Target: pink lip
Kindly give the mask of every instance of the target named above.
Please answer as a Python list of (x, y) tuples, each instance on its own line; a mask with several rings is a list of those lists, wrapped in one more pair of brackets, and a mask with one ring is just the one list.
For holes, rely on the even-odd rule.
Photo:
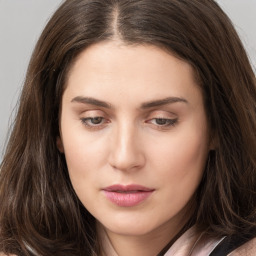
[(130, 207), (135, 206), (147, 199), (154, 191), (154, 189), (149, 188), (139, 185), (126, 185), (128, 186), (121, 185), (117, 184), (119, 185), (114, 185), (104, 188), (103, 191), (106, 197), (113, 203), (119, 206), (124, 207)]

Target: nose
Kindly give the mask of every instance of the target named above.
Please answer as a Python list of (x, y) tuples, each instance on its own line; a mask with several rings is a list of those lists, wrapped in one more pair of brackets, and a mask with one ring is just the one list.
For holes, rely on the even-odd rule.
[(109, 157), (109, 164), (115, 169), (123, 171), (132, 171), (141, 169), (145, 163), (145, 154), (144, 156), (141, 140), (138, 129), (133, 125), (123, 124), (116, 128), (113, 132), (111, 136), (111, 147)]

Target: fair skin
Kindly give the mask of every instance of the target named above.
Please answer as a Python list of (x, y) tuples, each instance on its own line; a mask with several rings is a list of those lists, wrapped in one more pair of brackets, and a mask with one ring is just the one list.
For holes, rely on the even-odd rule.
[[(209, 140), (209, 130), (201, 90), (194, 77), (193, 69), (189, 64), (154, 46), (128, 46), (118, 40), (93, 45), (83, 51), (76, 60), (68, 76), (66, 88), (63, 95), (60, 123), (60, 137), (57, 142), (59, 148), (65, 155), (72, 184), (80, 200), (92, 215), (97, 219), (99, 230), (105, 231), (116, 253), (121, 256), (131, 255), (152, 256), (157, 254), (183, 226), (189, 217), (187, 205), (194, 194), (201, 180), (208, 153), (211, 148)], [(120, 186), (114, 191), (109, 191), (112, 185)], [(140, 192), (138, 186), (144, 186)]]

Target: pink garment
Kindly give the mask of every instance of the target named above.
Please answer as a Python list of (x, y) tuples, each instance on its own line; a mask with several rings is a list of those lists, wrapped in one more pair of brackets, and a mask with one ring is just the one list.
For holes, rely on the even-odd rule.
[(213, 250), (224, 238), (224, 237), (220, 239), (211, 239), (207, 238), (204, 234), (198, 235), (195, 231), (195, 227), (192, 227), (183, 234), (170, 248), (166, 253), (165, 256), (208, 256)]
[[(207, 238), (203, 233), (199, 237), (196, 231), (195, 233), (195, 227), (192, 227), (183, 234), (170, 248), (165, 254), (164, 256), (208, 256), (213, 250), (224, 238), (224, 237), (220, 239), (211, 239)], [(100, 240), (102, 241), (103, 253), (101, 256), (118, 256), (118, 255), (115, 251), (105, 232), (100, 232)]]

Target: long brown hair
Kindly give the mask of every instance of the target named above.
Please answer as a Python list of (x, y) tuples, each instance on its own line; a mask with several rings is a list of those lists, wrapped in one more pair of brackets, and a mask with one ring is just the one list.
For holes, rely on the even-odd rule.
[(215, 150), (210, 152), (204, 176), (196, 194), (196, 209), (192, 217), (197, 226), (213, 236), (230, 235), (242, 232), (247, 235), (255, 228), (256, 222), (256, 96), (255, 77), (242, 44), (229, 19), (213, 0), (66, 0), (49, 21), (36, 46), (30, 62), (13, 129), (1, 167), (0, 180), (0, 251), (20, 255), (64, 256), (81, 255), (91, 255), (97, 247), (95, 220), (79, 201), (70, 182), (64, 155), (57, 150), (56, 139), (59, 134), (59, 117), (60, 105), (67, 75), (72, 64), (81, 51), (90, 45), (102, 41), (118, 39), (128, 44), (146, 44), (155, 45), (169, 51), (192, 65), (203, 93), (207, 114), (216, 146)]

